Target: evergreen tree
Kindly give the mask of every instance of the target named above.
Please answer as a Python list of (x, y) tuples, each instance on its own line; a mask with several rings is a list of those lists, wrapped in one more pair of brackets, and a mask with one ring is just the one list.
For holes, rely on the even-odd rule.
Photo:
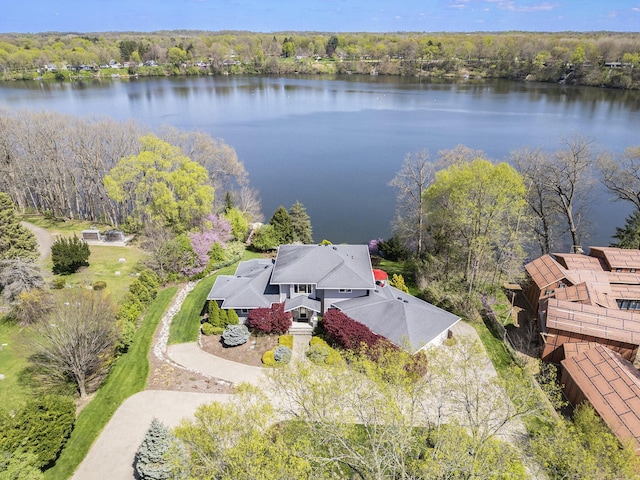
[(627, 249), (640, 249), (640, 210), (635, 210), (626, 220), (624, 228), (616, 227), (616, 232), (612, 237), (618, 240), (610, 246), (612, 246)]
[(272, 226), (274, 230), (275, 236), (279, 244), (291, 244), (294, 240), (295, 236), (291, 217), (284, 206), (279, 206), (273, 215), (269, 222)]
[(304, 244), (313, 244), (312, 233), (312, 228), (310, 218), (306, 211), (306, 209), (302, 203), (297, 200), (292, 206), (289, 212), (294, 233), (294, 241), (300, 242)]
[(17, 258), (17, 257), (33, 259), (37, 259), (37, 243), (34, 235), (27, 229), (21, 225), (19, 220), (16, 218), (14, 206), (8, 194), (0, 191), (0, 260)]
[(239, 324), (239, 318), (237, 313), (235, 309), (229, 309), (227, 312), (227, 325), (235, 325)]
[(80, 239), (75, 235), (71, 238), (62, 237), (55, 241), (51, 249), (52, 253), (53, 269), (53, 274), (68, 274), (75, 273), (80, 267), (89, 265), (88, 260), (90, 255), (90, 251), (87, 243)]
[(220, 309), (219, 312), (219, 320), (220, 324), (219, 326), (225, 327), (229, 325), (228, 320), (228, 311), (224, 309)]
[(178, 457), (185, 457), (184, 450), (179, 448), (177, 441), (166, 426), (157, 419), (154, 418), (146, 434), (135, 455), (135, 468), (141, 480), (153, 480), (176, 479), (186, 478), (187, 470), (185, 467), (186, 458), (182, 458), (182, 463)]
[(214, 300), (209, 300), (208, 311), (209, 315), (208, 320), (211, 325), (215, 327), (221, 327), (223, 326), (220, 320), (220, 309), (218, 303)]

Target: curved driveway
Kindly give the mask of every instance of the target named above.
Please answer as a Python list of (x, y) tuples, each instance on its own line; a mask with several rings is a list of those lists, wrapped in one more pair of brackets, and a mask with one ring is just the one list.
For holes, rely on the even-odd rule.
[(37, 240), (39, 250), (41, 259), (45, 259), (51, 252), (51, 247), (54, 242), (53, 236), (45, 229), (30, 223), (22, 221), (21, 224), (32, 232), (35, 236)]
[(157, 418), (170, 427), (177, 426), (182, 418), (193, 416), (197, 406), (215, 401), (226, 402), (234, 396), (227, 394), (212, 394), (187, 392), (148, 390), (129, 397), (118, 409), (98, 438), (72, 477), (75, 480), (131, 480), (135, 478), (133, 464), (135, 454), (153, 418)]

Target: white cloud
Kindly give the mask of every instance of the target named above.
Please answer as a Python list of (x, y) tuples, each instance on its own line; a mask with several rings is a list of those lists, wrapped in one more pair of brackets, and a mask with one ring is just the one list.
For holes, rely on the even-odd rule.
[(528, 12), (549, 11), (554, 9), (559, 6), (557, 3), (542, 2), (536, 3), (528, 2), (524, 5), (519, 2), (515, 0), (484, 0), (489, 3), (493, 3), (497, 4), (498, 8), (505, 10), (516, 12)]

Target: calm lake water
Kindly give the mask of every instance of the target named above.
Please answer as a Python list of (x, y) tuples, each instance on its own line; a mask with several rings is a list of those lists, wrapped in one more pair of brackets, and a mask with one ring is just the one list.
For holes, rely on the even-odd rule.
[[(165, 124), (188, 130), (201, 130), (233, 146), (248, 170), (253, 187), (259, 188), (267, 220), (280, 204), (288, 207), (297, 200), (304, 203), (311, 218), (316, 241), (360, 243), (379, 237), (388, 237), (395, 208), (395, 190), (388, 186), (408, 152), (428, 149), (434, 159), (439, 150), (453, 148), (459, 144), (485, 151), (491, 159), (506, 160), (510, 151), (527, 146), (557, 150), (561, 136), (577, 134), (590, 138), (602, 147), (619, 154), (628, 146), (640, 144), (640, 93), (581, 87), (499, 81), (438, 83), (392, 77), (230, 77), (113, 80), (67, 83), (18, 82), (0, 84), (0, 105), (16, 109), (49, 110), (78, 115), (106, 115), (122, 120), (132, 119), (155, 128)], [(621, 203), (615, 203), (600, 189), (591, 211), (592, 235), (584, 244), (608, 244), (616, 225), (622, 225), (631, 208)]]

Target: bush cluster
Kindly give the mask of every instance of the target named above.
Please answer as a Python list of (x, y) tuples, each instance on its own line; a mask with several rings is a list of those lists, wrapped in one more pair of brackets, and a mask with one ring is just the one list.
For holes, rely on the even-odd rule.
[(106, 289), (107, 285), (106, 282), (102, 281), (95, 281), (94, 283), (93, 281), (92, 288), (94, 290), (102, 290)]
[(324, 315), (322, 321), (323, 328), (330, 342), (349, 350), (360, 350), (363, 343), (369, 350), (377, 345), (383, 337), (374, 333), (366, 326), (352, 319), (337, 309), (329, 309)]
[(58, 395), (48, 395), (32, 399), (12, 416), (7, 415), (0, 417), (0, 451), (11, 453), (18, 451), (33, 454), (37, 458), (35, 467), (44, 468), (54, 463), (72, 431), (75, 420), (75, 404), (72, 398)]
[(328, 345), (326, 341), (319, 337), (315, 336), (311, 338), (306, 354), (307, 358), (312, 362), (316, 364), (334, 365), (340, 363), (342, 360), (340, 353)]
[(222, 338), (224, 345), (229, 347), (238, 346), (243, 344), (247, 342), (250, 337), (250, 333), (245, 325), (229, 325), (222, 334)]
[(75, 235), (71, 238), (63, 237), (58, 238), (53, 244), (51, 248), (51, 256), (53, 264), (52, 270), (54, 274), (71, 274), (76, 272), (80, 267), (89, 265), (88, 261), (90, 254), (89, 245)]
[(120, 353), (126, 352), (133, 340), (140, 316), (146, 308), (156, 296), (160, 285), (160, 281), (157, 275), (149, 269), (144, 269), (130, 286), (128, 292), (116, 313), (116, 318), (120, 336), (120, 342), (118, 349)]
[(274, 359), (277, 363), (286, 364), (291, 361), (292, 354), (292, 350), (288, 347), (283, 345), (280, 345), (274, 349)]
[(292, 324), (292, 316), (290, 312), (284, 312), (284, 303), (279, 304), (275, 304), (270, 308), (260, 308), (252, 310), (249, 314), (247, 321), (247, 326), (258, 333), (269, 334), (283, 334), (288, 331)]
[(264, 365), (272, 367), (287, 364), (291, 361), (293, 346), (293, 335), (280, 335), (278, 339), (278, 346), (265, 352), (262, 357), (262, 361)]
[(201, 326), (202, 335), (203, 334), (207, 336), (214, 335), (220, 335), (226, 330), (222, 327), (215, 327), (208, 322), (204, 322)]

